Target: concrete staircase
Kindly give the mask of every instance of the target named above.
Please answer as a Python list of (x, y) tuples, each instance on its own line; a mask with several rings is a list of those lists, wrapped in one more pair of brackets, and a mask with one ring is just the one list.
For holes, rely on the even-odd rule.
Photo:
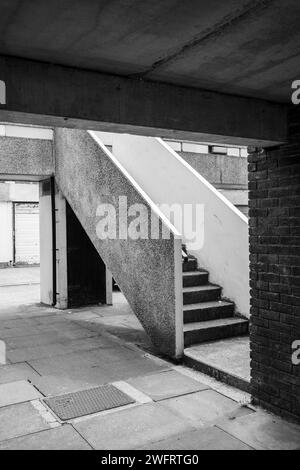
[(222, 299), (222, 288), (217, 285), (209, 284), (209, 273), (203, 269), (198, 269), (197, 260), (188, 254), (183, 260), (183, 304), (184, 326), (184, 346), (187, 347), (196, 344), (228, 338), (240, 336), (248, 334), (249, 328), (249, 324), (248, 320), (234, 316), (235, 308), (234, 303)]

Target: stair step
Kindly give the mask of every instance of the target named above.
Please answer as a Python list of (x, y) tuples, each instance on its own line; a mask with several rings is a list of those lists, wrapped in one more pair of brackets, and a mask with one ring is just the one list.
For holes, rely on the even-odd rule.
[(249, 324), (248, 320), (235, 317), (234, 318), (220, 319), (216, 320), (191, 323), (184, 325), (184, 341), (185, 347), (189, 346), (193, 344), (197, 344), (209, 341), (213, 341), (226, 338), (240, 336), (248, 334), (249, 330)]
[(205, 302), (187, 305), (183, 306), (184, 319), (184, 323), (188, 323), (213, 320), (232, 317), (234, 313), (234, 303), (229, 302), (221, 300), (217, 301)]
[(189, 271), (191, 272), (187, 272), (183, 273), (183, 287), (191, 287), (203, 285), (207, 284), (208, 282), (209, 273), (206, 271)]
[(189, 258), (187, 259), (189, 260), (183, 261), (182, 265), (183, 271), (184, 273), (190, 271), (195, 271), (197, 270), (198, 264), (196, 258), (187, 257)]
[(207, 284), (202, 286), (188, 287), (183, 287), (183, 305), (192, 304), (203, 302), (211, 301), (220, 299), (222, 287), (210, 284)]

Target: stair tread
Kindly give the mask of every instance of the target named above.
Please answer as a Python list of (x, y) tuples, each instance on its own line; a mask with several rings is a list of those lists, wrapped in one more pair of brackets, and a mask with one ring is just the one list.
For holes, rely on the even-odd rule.
[(183, 311), (196, 310), (212, 308), (228, 306), (231, 306), (235, 304), (232, 302), (225, 301), (221, 300), (216, 300), (218, 301), (210, 301), (197, 303), (184, 305), (183, 307)]
[(248, 323), (248, 321), (249, 320), (236, 317), (229, 317), (231, 318), (220, 319), (207, 321), (203, 321), (191, 323), (188, 323), (184, 325), (184, 332), (199, 330), (201, 330), (211, 328), (221, 327), (235, 324), (239, 324)]
[(210, 284), (206, 284), (201, 286), (185, 287), (183, 288), (183, 292), (192, 292), (205, 291), (221, 289), (221, 287), (217, 285)]
[(183, 276), (186, 277), (200, 275), (207, 275), (208, 273), (208, 271), (204, 271), (197, 270), (193, 271), (188, 271), (183, 273)]

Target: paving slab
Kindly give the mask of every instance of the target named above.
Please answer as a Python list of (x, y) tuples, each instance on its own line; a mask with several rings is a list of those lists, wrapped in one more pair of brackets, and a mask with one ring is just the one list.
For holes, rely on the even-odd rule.
[(251, 450), (253, 449), (239, 440), (229, 435), (216, 427), (211, 427), (182, 434), (172, 438), (152, 443), (140, 448), (140, 450), (212, 450)]
[(43, 396), (27, 381), (23, 380), (9, 383), (1, 384), (0, 387), (0, 407), (2, 407), (33, 400), (41, 398)]
[(232, 419), (245, 414), (253, 413), (253, 411), (249, 409), (213, 390), (205, 390), (203, 391), (166, 400), (162, 402), (162, 406), (166, 407), (179, 415), (188, 419), (195, 425), (204, 425), (208, 423), (212, 423), (225, 417), (229, 417)]
[(25, 363), (20, 363), (18, 364), (11, 364), (5, 365), (0, 367), (0, 384), (1, 384), (23, 380), (28, 380), (32, 381), (40, 376), (31, 368), (29, 364)]
[(115, 347), (110, 349), (99, 349), (46, 358), (38, 360), (30, 360), (29, 363), (40, 375), (65, 376), (72, 380), (79, 379), (86, 381), (93, 381), (97, 380), (97, 384), (101, 384), (114, 381), (126, 379), (131, 377), (166, 369), (166, 367), (158, 364), (154, 361), (143, 356), (142, 354), (124, 347), (120, 347), (115, 343)]
[(245, 416), (232, 421), (227, 421), (217, 426), (231, 435), (238, 438), (248, 445), (258, 450), (297, 450), (300, 446), (300, 426), (289, 423), (278, 418), (270, 414), (259, 411), (251, 415)]
[(33, 346), (31, 347), (8, 349), (7, 356), (10, 362), (14, 363), (56, 356), (61, 355), (66, 355), (74, 352), (85, 351), (112, 347), (108, 341), (98, 336), (91, 338), (82, 338), (75, 340), (63, 339), (62, 337), (56, 342), (51, 343), (39, 346), (34, 345), (34, 337), (32, 342)]
[(85, 380), (79, 377), (74, 379), (64, 376), (60, 376), (44, 375), (34, 377), (32, 381), (34, 385), (43, 395), (48, 397), (53, 396), (60, 395), (81, 390), (89, 389), (108, 382), (108, 377), (106, 376), (101, 378), (97, 380), (95, 376), (89, 380)]
[(37, 410), (29, 403), (23, 403), (21, 404), (0, 408), (0, 442), (6, 440), (44, 430), (50, 427), (48, 423), (42, 418)]
[(74, 423), (74, 426), (85, 439), (90, 443), (93, 448), (107, 450), (118, 449), (122, 450), (127, 449), (135, 449), (152, 442), (155, 440), (161, 440), (167, 437), (192, 430), (191, 425), (168, 410), (161, 407), (159, 403), (151, 403), (137, 406), (109, 414), (83, 420), (83, 421)]
[(155, 401), (166, 400), (164, 399), (192, 393), (202, 390), (208, 389), (209, 387), (180, 373), (170, 369), (169, 371), (161, 372), (160, 373), (137, 377), (129, 380), (127, 382), (150, 397)]
[(91, 448), (72, 426), (68, 425), (64, 425), (56, 428), (39, 432), (25, 436), (16, 438), (0, 443), (0, 450), (91, 450)]

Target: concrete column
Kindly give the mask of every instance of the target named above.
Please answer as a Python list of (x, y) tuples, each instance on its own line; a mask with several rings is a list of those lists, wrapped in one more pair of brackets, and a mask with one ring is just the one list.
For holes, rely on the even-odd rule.
[(66, 200), (60, 190), (56, 187), (55, 202), (56, 237), (56, 283), (57, 287), (56, 300), (56, 308), (60, 309), (64, 309), (68, 308), (68, 277), (67, 254), (67, 232), (66, 209)]
[(52, 214), (51, 191), (50, 179), (40, 182), (39, 213), (40, 211), (40, 288), (41, 302), (47, 305), (53, 305), (54, 298), (53, 287), (53, 251), (52, 228)]

